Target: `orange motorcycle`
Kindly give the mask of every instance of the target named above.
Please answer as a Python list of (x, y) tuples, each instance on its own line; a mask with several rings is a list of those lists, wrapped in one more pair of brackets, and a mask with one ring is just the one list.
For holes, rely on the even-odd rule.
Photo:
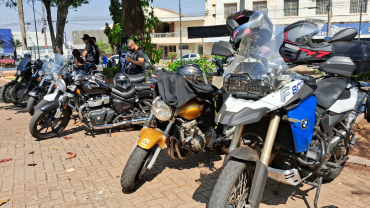
[(218, 106), (222, 106), (223, 91), (207, 83), (207, 80), (203, 71), (198, 65), (192, 64), (186, 64), (178, 67), (177, 73), (165, 72), (158, 72), (157, 77), (157, 89), (160, 95), (153, 102), (150, 115), (140, 132), (139, 137), (134, 147), (123, 171), (121, 178), (121, 185), (124, 190), (128, 191), (133, 190), (143, 177), (147, 170), (152, 168), (160, 152), (166, 145), (168, 155), (173, 159), (184, 159), (190, 156), (196, 155), (199, 151), (207, 151), (217, 149), (222, 153), (227, 153), (231, 138), (234, 129), (226, 126), (219, 126), (213, 122), (216, 113), (217, 115)]

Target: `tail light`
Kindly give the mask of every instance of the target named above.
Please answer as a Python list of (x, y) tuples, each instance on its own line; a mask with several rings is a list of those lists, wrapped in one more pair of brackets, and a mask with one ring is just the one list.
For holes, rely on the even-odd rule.
[(154, 86), (152, 85), (150, 86), (152, 90), (154, 90)]

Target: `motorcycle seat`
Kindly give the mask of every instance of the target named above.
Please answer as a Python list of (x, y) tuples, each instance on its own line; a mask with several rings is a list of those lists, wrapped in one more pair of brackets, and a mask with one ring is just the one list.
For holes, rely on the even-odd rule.
[(130, 98), (136, 93), (136, 89), (133, 87), (131, 87), (130, 90), (129, 90), (126, 92), (122, 92), (115, 88), (110, 88), (112, 89), (112, 93), (123, 98), (127, 98), (126, 99)]
[(137, 83), (144, 82), (145, 80), (145, 73), (139, 73), (141, 74), (128, 75), (129, 79), (130, 79), (131, 83)]
[(316, 93), (317, 103), (317, 104), (325, 109), (329, 109), (336, 101), (342, 97), (345, 99), (345, 97), (349, 97), (343, 92), (348, 92), (344, 90), (346, 88), (349, 81), (347, 78), (337, 77), (333, 77), (325, 79), (324, 79), (316, 83), (317, 87)]
[(137, 91), (150, 90), (151, 88), (151, 84), (134, 83), (132, 83), (132, 84)]

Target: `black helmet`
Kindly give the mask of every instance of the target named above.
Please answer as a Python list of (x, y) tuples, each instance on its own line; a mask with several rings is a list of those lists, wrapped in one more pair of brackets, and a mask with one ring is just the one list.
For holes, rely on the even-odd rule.
[(196, 84), (201, 83), (207, 83), (207, 80), (205, 72), (203, 71), (199, 65), (192, 63), (187, 63), (177, 67), (177, 74), (181, 75), (184, 77), (188, 80)]
[(130, 80), (127, 74), (122, 72), (117, 74), (116, 74), (114, 78), (114, 84), (117, 89), (123, 92), (130, 90), (131, 86)]

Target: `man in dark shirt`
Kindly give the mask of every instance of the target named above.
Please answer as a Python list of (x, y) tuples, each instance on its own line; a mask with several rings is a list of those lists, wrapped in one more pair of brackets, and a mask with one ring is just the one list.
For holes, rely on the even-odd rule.
[(90, 41), (90, 36), (86, 34), (85, 33), (81, 39), (84, 41), (85, 45), (86, 43), (85, 49), (82, 55), (85, 59), (85, 65), (84, 69), (86, 73), (89, 73), (89, 67), (93, 62), (94, 64), (95, 59), (94, 57), (96, 52), (94, 47), (92, 43), (93, 43), (91, 39)]
[(130, 57), (124, 58), (127, 61), (132, 63), (130, 66), (130, 67), (127, 74), (131, 75), (136, 74), (143, 73), (142, 65), (144, 61), (144, 53), (142, 49), (137, 46), (133, 40), (130, 40), (127, 45), (129, 50), (134, 51), (134, 52), (131, 59)]
[(99, 64), (100, 60), (99, 61), (100, 57), (100, 50), (98, 46), (97, 44), (96, 46), (96, 38), (94, 37), (90, 37), (91, 40), (94, 41), (95, 45), (95, 49), (96, 53), (94, 58), (95, 60), (95, 64)]

